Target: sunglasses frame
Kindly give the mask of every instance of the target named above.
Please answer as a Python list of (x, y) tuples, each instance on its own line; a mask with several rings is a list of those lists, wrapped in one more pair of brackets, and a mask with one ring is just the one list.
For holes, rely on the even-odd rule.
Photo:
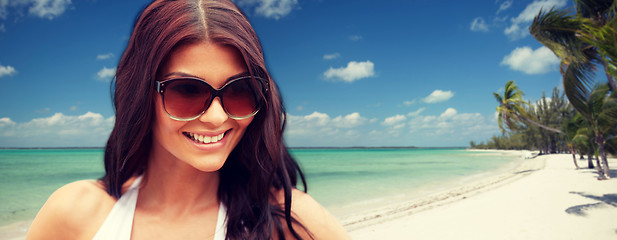
[[(231, 118), (235, 120), (240, 120), (249, 118), (255, 116), (260, 110), (266, 95), (268, 91), (268, 81), (264, 78), (252, 76), (244, 76), (236, 78), (230, 80), (226, 83), (222, 87), (217, 89), (211, 86), (209, 83), (202, 79), (194, 77), (190, 77), (178, 77), (155, 81), (156, 83), (155, 88), (156, 92), (160, 94), (164, 110), (168, 116), (172, 119), (179, 121), (191, 121), (196, 119), (202, 116), (210, 107), (213, 101), (217, 97), (219, 97), (221, 104), (221, 106), (226, 114)], [(164, 94), (167, 84), (177, 80), (193, 80), (201, 82), (205, 84), (209, 87), (212, 94), (208, 100), (209, 104), (200, 113), (195, 116), (187, 118), (182, 118), (174, 116), (170, 114), (166, 107)], [(244, 80), (247, 79), (253, 79), (259, 81), (262, 85), (261, 93), (263, 94), (262, 98), (257, 102), (257, 106), (255, 111), (250, 114), (246, 116), (235, 116), (229, 113), (224, 104), (223, 96), (222, 95), (224, 88), (228, 86), (237, 81)], [(250, 84), (254, 85), (251, 81)]]

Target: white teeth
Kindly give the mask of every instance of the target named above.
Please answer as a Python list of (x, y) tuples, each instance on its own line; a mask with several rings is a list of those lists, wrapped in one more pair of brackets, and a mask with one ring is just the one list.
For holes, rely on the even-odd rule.
[(209, 143), (215, 143), (219, 141), (223, 138), (225, 133), (222, 133), (216, 136), (206, 136), (193, 133), (188, 133), (188, 136), (194, 141), (198, 143), (208, 144)]

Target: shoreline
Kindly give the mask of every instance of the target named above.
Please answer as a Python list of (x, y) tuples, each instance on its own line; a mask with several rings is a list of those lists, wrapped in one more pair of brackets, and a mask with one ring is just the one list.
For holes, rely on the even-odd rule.
[[(447, 175), (439, 176), (440, 172), (435, 172), (433, 179), (427, 179), (420, 182), (400, 182), (396, 192), (390, 192), (377, 195), (371, 195), (369, 193), (351, 202), (332, 204), (326, 204), (322, 203), (329, 212), (338, 218), (342, 225), (348, 229), (353, 229), (359, 226), (376, 219), (380, 220), (384, 218), (393, 215), (393, 209), (407, 208), (411, 205), (426, 205), (429, 203), (437, 201), (436, 199), (428, 199), (427, 196), (443, 199), (445, 197), (437, 196), (441, 193), (448, 193), (456, 188), (462, 188), (478, 181), (485, 181), (503, 173), (510, 172), (515, 168), (519, 166), (523, 160), (532, 155), (532, 152), (524, 150), (481, 150), (457, 149), (465, 152), (465, 158), (456, 161), (469, 161), (476, 156), (481, 159), (494, 159), (490, 161), (498, 162), (500, 166), (494, 166), (474, 173), (452, 174), (444, 173)], [(415, 204), (421, 201), (421, 204)]]
[(0, 239), (5, 240), (22, 240), (26, 238), (27, 231), (32, 223), (33, 219), (31, 220), (21, 221), (12, 223), (8, 225), (2, 226), (0, 226)]
[[(419, 191), (422, 193), (414, 194), (409, 198), (401, 201), (370, 209), (355, 215), (340, 217), (340, 222), (348, 232), (374, 225), (395, 220), (399, 218), (435, 208), (487, 191), (516, 180), (525, 176), (544, 167), (544, 160), (535, 160), (536, 152), (525, 150), (491, 150), (467, 149), (466, 151), (518, 156), (521, 160), (516, 160), (508, 165), (491, 171), (479, 173), (473, 175), (427, 187)], [(430, 190), (428, 188), (437, 188)]]
[[(342, 223), (353, 239), (365, 240), (372, 239), (613, 239), (617, 238), (617, 182), (615, 170), (611, 170), (613, 179), (598, 182), (596, 169), (575, 169), (571, 154), (553, 154), (527, 158), (520, 162), (518, 166), (509, 171), (482, 179), (412, 201), (385, 207), (362, 217), (342, 219)], [(617, 159), (609, 159), (609, 165), (615, 167), (617, 163)]]

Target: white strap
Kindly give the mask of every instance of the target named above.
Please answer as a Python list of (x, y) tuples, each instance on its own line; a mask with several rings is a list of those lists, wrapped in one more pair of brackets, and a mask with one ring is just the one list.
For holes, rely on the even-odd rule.
[(219, 206), (219, 208), (216, 225), (215, 234), (213, 238), (213, 240), (225, 240), (226, 236), (227, 222), (227, 212), (226, 208), (222, 202), (221, 202)]
[(127, 192), (125, 192), (115, 204), (106, 219), (93, 238), (93, 240), (130, 240), (135, 209), (138, 195), (138, 187), (141, 181), (141, 175), (133, 183)]

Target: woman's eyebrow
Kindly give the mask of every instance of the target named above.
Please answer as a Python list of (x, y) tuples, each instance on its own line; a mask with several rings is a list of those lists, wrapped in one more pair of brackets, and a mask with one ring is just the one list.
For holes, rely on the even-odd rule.
[(180, 72), (172, 72), (170, 73), (169, 73), (163, 76), (164, 79), (169, 77), (172, 76), (189, 77), (201, 79), (200, 77), (186, 73)]

